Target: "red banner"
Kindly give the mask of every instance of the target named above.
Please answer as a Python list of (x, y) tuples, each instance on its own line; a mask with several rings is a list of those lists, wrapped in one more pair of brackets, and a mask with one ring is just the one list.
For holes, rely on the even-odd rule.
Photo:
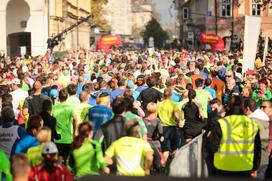
[(122, 39), (120, 35), (105, 35), (101, 38), (100, 38), (97, 44), (97, 50), (108, 50), (113, 46), (118, 46), (122, 45)]
[(200, 43), (207, 44), (209, 44), (210, 45), (212, 50), (219, 51), (224, 51), (225, 47), (224, 46), (224, 42), (220, 36), (213, 34), (200, 34)]

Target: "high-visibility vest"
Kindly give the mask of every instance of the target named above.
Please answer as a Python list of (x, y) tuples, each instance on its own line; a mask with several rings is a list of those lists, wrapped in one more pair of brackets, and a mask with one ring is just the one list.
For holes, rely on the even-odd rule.
[(220, 145), (218, 150), (214, 156), (214, 165), (217, 169), (225, 171), (248, 171), (252, 170), (253, 166), (254, 150), (254, 141), (258, 130), (258, 126), (255, 120), (250, 119), (246, 116), (242, 115), (232, 115), (218, 120), (221, 128), (222, 133), (222, 137)]

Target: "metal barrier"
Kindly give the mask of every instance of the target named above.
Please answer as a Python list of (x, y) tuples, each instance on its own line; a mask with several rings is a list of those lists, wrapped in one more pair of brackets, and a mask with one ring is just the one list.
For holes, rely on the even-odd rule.
[(196, 137), (187, 144), (178, 149), (170, 165), (170, 167), (169, 176), (178, 177), (203, 178), (209, 177), (208, 176), (208, 172), (207, 167), (203, 158), (202, 146), (203, 136), (205, 132), (204, 130), (200, 135)]

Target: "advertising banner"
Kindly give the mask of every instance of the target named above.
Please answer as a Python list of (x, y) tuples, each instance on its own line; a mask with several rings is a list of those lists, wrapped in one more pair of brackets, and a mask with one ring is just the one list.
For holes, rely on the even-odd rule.
[(245, 72), (250, 69), (253, 70), (255, 61), (257, 48), (258, 40), (258, 39), (260, 32), (261, 19), (260, 17), (250, 16), (245, 16), (245, 21), (244, 36), (244, 40), (243, 59), (243, 72)]

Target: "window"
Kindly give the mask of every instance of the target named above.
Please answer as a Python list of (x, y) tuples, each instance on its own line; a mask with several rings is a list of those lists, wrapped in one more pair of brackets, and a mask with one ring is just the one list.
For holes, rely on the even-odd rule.
[(188, 8), (184, 7), (186, 8), (183, 8), (183, 19), (188, 19), (189, 17), (189, 12)]
[(261, 15), (262, 7), (262, 0), (252, 0), (252, 15), (255, 16), (260, 16)]
[(232, 12), (232, 0), (222, 0), (222, 6), (221, 7), (222, 9), (221, 13), (222, 11), (222, 15), (223, 17), (227, 17), (231, 16)]

